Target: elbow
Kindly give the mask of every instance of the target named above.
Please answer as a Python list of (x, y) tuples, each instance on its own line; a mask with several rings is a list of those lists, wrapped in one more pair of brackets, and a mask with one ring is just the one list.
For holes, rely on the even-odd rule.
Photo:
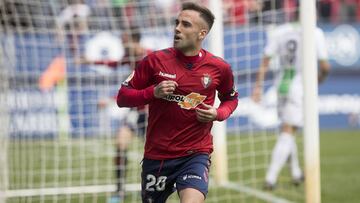
[(118, 94), (117, 97), (117, 106), (121, 108), (121, 107), (125, 107), (124, 104), (123, 100), (120, 94)]
[(324, 69), (325, 74), (328, 75), (331, 69), (331, 67), (329, 63), (327, 63)]
[(320, 60), (320, 68), (321, 72), (325, 73), (329, 73), (331, 68), (331, 67), (330, 63), (326, 60)]
[(127, 107), (126, 104), (126, 100), (124, 95), (123, 88), (120, 88), (119, 92), (118, 93), (116, 101), (117, 101), (117, 106), (120, 107)]

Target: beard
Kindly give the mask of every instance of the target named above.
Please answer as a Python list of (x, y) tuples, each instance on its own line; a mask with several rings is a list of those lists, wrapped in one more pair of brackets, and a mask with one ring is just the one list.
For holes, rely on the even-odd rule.
[(174, 40), (173, 44), (174, 48), (175, 48), (183, 52), (187, 52), (186, 51), (194, 49), (194, 43), (192, 43), (188, 41), (181, 40), (177, 41)]

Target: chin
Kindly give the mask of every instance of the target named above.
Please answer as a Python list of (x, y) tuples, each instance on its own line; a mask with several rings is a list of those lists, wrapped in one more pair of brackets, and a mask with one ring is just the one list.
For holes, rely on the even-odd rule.
[(179, 44), (179, 43), (174, 42), (173, 47), (174, 45), (174, 48), (181, 50), (182, 48)]

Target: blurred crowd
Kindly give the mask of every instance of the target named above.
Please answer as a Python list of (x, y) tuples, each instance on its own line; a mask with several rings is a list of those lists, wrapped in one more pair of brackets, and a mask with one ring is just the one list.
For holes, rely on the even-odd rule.
[[(176, 13), (182, 0), (154, 0), (150, 2), (146, 0), (66, 0), (58, 1), (40, 0), (36, 2), (16, 0), (4, 0), (0, 2), (0, 21), (2, 25), (14, 27), (23, 27), (46, 28), (52, 27), (60, 24), (66, 24), (67, 20), (74, 17), (80, 19), (86, 17), (91, 19), (89, 24), (90, 28), (103, 30), (106, 29), (118, 29), (131, 24), (135, 24), (141, 27), (151, 27), (152, 25), (167, 24), (171, 25), (173, 20), (173, 13)], [(225, 24), (237, 25), (263, 23), (280, 23), (289, 19), (298, 6), (298, 0), (223, 0), (224, 20)], [(317, 0), (318, 20), (321, 22), (342, 23), (347, 22), (360, 22), (360, 0)], [(49, 18), (46, 16), (58, 16), (57, 20), (54, 24), (54, 18)], [(205, 3), (210, 0), (197, 0), (198, 2)]]
[(344, 22), (359, 22), (360, 20), (360, 0), (319, 0), (318, 2), (317, 9), (318, 7), (319, 20), (323, 22), (341, 23)]
[[(18, 0), (4, 0), (0, 2), (0, 22), (4, 29), (12, 27), (47, 29), (66, 25), (66, 29), (73, 28), (78, 28), (82, 30), (85, 28), (83, 22), (87, 21), (87, 29), (92, 30), (117, 30), (136, 25), (144, 28), (162, 25), (173, 24), (174, 15), (180, 8), (182, 0), (154, 0), (150, 1), (146, 0), (60, 0), (62, 1), (40, 0), (38, 2)], [(207, 2), (201, 0), (197, 2)]]
[[(280, 23), (291, 19), (299, 6), (298, 0), (233, 0), (223, 0), (225, 19), (227, 23), (239, 24), (254, 23)], [(360, 21), (360, 0), (317, 0), (317, 7), (318, 21), (321, 23), (351, 23)]]

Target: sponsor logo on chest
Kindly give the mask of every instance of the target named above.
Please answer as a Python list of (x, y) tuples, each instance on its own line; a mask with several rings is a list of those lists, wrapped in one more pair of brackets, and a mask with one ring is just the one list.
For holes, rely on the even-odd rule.
[(171, 94), (173, 95), (168, 95), (165, 97), (164, 98), (165, 100), (177, 102), (180, 107), (188, 110), (196, 107), (203, 102), (206, 98), (207, 97), (199, 94), (200, 93), (195, 93), (193, 92), (185, 96), (183, 95), (179, 95)]

